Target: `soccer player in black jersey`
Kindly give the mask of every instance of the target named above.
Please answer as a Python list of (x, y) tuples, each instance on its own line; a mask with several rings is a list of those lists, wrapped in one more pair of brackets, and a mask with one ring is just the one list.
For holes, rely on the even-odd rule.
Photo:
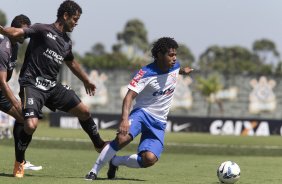
[[(23, 132), (24, 124), (24, 119), (22, 115), (21, 103), (17, 99), (14, 95), (8, 83), (11, 78), (14, 69), (16, 65), (17, 59), (18, 47), (18, 43), (24, 43), (24, 37), (19, 38), (15, 39), (10, 39), (6, 36), (0, 35), (0, 89), (1, 87), (0, 94), (0, 110), (12, 116), (16, 119), (13, 130), (14, 139), (15, 143), (15, 148), (18, 143), (20, 136), (22, 130)], [(12, 21), (11, 26), (17, 28), (23, 28), (30, 27), (31, 23), (30, 19), (26, 16), (21, 14), (15, 17)], [(35, 166), (29, 162), (25, 162), (25, 158), (23, 153), (21, 156), (24, 161), (24, 168), (34, 170), (40, 170), (43, 168), (40, 166)], [(21, 176), (14, 172), (15, 177)], [(17, 156), (17, 150), (16, 153)]]
[[(25, 117), (24, 131), (22, 131), (21, 137), (17, 148), (19, 152), (24, 153), (32, 138), (32, 135), (37, 127), (38, 119), (42, 118), (42, 107), (45, 106), (54, 111), (57, 109), (71, 114), (77, 116), (82, 127), (89, 136), (98, 152), (103, 148), (106, 143), (102, 140), (97, 130), (97, 127), (91, 116), (88, 108), (73, 91), (69, 87), (57, 82), (57, 77), (60, 68), (63, 62), (67, 65), (74, 75), (76, 75), (83, 83), (86, 91), (90, 96), (95, 94), (96, 85), (88, 79), (87, 75), (81, 68), (79, 64), (74, 58), (72, 51), (72, 43), (66, 32), (72, 32), (78, 21), (82, 13), (81, 7), (75, 2), (71, 0), (66, 0), (59, 6), (57, 13), (57, 20), (52, 24), (35, 24), (28, 28), (19, 29), (17, 28), (6, 28), (0, 27), (0, 33), (10, 37), (29, 37), (30, 41), (25, 55), (25, 59), (21, 70), (19, 79), (20, 87), (20, 95), (22, 103), (23, 116)], [(22, 160), (16, 160), (16, 163), (21, 166)]]

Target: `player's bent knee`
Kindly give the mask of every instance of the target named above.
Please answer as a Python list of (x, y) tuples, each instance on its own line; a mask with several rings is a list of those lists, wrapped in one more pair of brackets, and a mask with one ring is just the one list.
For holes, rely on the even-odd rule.
[(38, 119), (36, 118), (31, 118), (27, 119), (24, 125), (24, 127), (25, 131), (29, 134), (34, 134), (32, 133), (36, 130), (38, 123)]
[(143, 155), (142, 153), (142, 157), (143, 167), (145, 168), (153, 166), (158, 160), (158, 158), (152, 153), (147, 151), (146, 153), (145, 151)]
[(90, 116), (91, 118), (91, 115), (89, 109), (85, 107), (86, 108), (82, 108), (79, 113), (78, 118), (82, 120), (85, 120), (89, 118)]
[(29, 123), (30, 124), (26, 124), (28, 125), (24, 127), (25, 132), (29, 134), (30, 135), (32, 135), (35, 131), (37, 127), (37, 125)]
[(123, 135), (119, 133), (116, 138), (115, 140), (117, 143), (119, 149), (121, 149), (127, 145), (132, 141), (132, 137), (129, 135)]
[(78, 117), (79, 120), (84, 121), (88, 120), (91, 116), (91, 114), (88, 107), (81, 102), (79, 104), (68, 111), (68, 112), (77, 117)]

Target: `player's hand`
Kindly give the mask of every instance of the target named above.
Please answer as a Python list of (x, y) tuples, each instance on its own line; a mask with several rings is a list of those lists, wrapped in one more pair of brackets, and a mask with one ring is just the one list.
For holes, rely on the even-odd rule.
[(128, 120), (122, 120), (119, 127), (119, 133), (121, 133), (123, 135), (127, 135), (129, 130), (129, 125), (130, 127), (129, 122)]
[(88, 95), (93, 96), (95, 95), (96, 88), (95, 84), (94, 84), (90, 82), (85, 82), (84, 85), (86, 92)]
[(179, 74), (183, 75), (187, 75), (191, 73), (194, 69), (193, 69), (189, 67), (183, 67), (185, 68), (181, 68), (179, 72)]

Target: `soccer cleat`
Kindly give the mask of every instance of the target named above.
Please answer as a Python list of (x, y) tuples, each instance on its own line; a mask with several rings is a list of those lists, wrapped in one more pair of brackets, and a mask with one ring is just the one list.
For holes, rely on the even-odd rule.
[(116, 175), (116, 171), (118, 170), (118, 166), (116, 166), (112, 164), (112, 159), (109, 163), (109, 168), (107, 173), (108, 179), (114, 179)]
[(86, 173), (85, 180), (96, 180), (97, 179), (97, 175), (93, 172), (89, 172), (87, 175)]
[(24, 160), (22, 163), (15, 161), (13, 173), (14, 177), (19, 178), (23, 178), (24, 174)]
[(103, 146), (100, 148), (94, 147), (95, 149), (98, 153), (102, 153), (101, 152), (105, 146), (111, 142), (112, 141), (105, 141)]
[(25, 161), (24, 166), (24, 170), (30, 170), (37, 171), (42, 170), (42, 166), (36, 166), (32, 164), (28, 161)]

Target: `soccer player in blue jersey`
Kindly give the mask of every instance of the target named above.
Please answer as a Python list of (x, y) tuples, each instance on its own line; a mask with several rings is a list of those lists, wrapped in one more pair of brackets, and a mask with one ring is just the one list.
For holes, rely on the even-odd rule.
[[(109, 169), (107, 174), (109, 179), (114, 179), (118, 166), (122, 165), (133, 168), (145, 168), (154, 165), (159, 159), (164, 147), (164, 138), (166, 126), (167, 115), (168, 115), (177, 81), (178, 74), (189, 74), (193, 69), (188, 67), (184, 68), (180, 68), (180, 63), (176, 60), (178, 44), (173, 38), (165, 37), (159, 39), (155, 42), (151, 51), (154, 59), (154, 62), (140, 69), (128, 86), (128, 91), (123, 101), (121, 121), (119, 127), (118, 133), (115, 139), (102, 150), (93, 167), (85, 177), (86, 180), (96, 180), (99, 172), (104, 165), (109, 162)], [(135, 154), (124, 156), (116, 156), (116, 153), (131, 142), (140, 133), (142, 134), (137, 153)], [(134, 98), (136, 102), (131, 113), (130, 110)]]

